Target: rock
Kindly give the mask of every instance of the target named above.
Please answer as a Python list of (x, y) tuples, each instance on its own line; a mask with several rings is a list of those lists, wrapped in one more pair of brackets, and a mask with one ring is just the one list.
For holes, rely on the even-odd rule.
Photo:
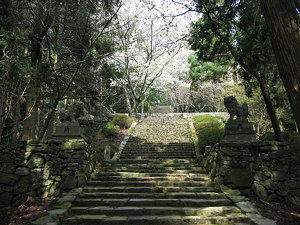
[(13, 198), (13, 194), (11, 193), (5, 192), (1, 194), (0, 197), (1, 201), (7, 202), (5, 201), (11, 201)]
[(264, 174), (260, 172), (256, 174), (255, 173), (254, 180), (259, 181), (263, 181), (267, 179), (267, 175), (266, 177)]
[(62, 164), (64, 160), (54, 155), (52, 156), (51, 157), (51, 161), (57, 164)]
[(35, 155), (33, 155), (27, 163), (27, 166), (32, 169), (33, 168), (35, 168), (42, 167), (44, 163), (44, 159), (42, 157)]
[(78, 187), (82, 187), (86, 184), (87, 180), (87, 178), (86, 174), (82, 173), (77, 173), (76, 175), (78, 178)]
[(297, 176), (298, 177), (300, 177), (300, 165), (295, 165), (297, 166), (292, 166), (291, 168), (291, 172)]
[(12, 186), (16, 184), (19, 179), (19, 176), (11, 174), (8, 174), (0, 172), (0, 184), (12, 185)]
[(262, 182), (262, 183), (264, 187), (268, 190), (277, 190), (278, 188), (276, 184), (274, 184), (273, 180), (269, 179)]
[(43, 152), (48, 150), (48, 145), (44, 144), (29, 144), (31, 145), (27, 145), (26, 148), (26, 152)]
[(83, 149), (85, 145), (85, 142), (83, 140), (77, 141), (79, 140), (70, 140), (66, 142), (63, 142), (61, 146), (61, 150), (65, 150), (70, 149), (74, 150)]
[(26, 158), (20, 157), (16, 157), (14, 161), (15, 164), (19, 166), (25, 166), (25, 163), (28, 162), (24, 159)]
[(263, 217), (259, 214), (255, 213), (247, 213), (247, 217), (248, 215), (251, 219), (251, 220), (255, 222), (255, 224), (262, 225), (276, 225), (276, 222), (267, 218)]
[(247, 213), (258, 213), (258, 211), (253, 205), (250, 201), (242, 201), (244, 202), (239, 202), (235, 204), (244, 212)]
[(300, 183), (294, 180), (287, 180), (289, 181), (285, 181), (283, 184), (283, 187), (288, 190), (300, 189)]
[(295, 205), (299, 206), (300, 204), (300, 189), (296, 189), (298, 190), (292, 190), (290, 191), (290, 195), (287, 197), (288, 201)]
[(42, 169), (43, 168), (39, 168), (35, 169), (32, 169), (31, 172), (31, 182), (34, 183), (40, 183), (40, 184), (44, 181), (48, 179), (50, 175), (50, 170), (46, 168)]
[(229, 171), (228, 179), (224, 178), (231, 183), (233, 183), (235, 187), (240, 188), (249, 188), (251, 185), (253, 181), (253, 176), (249, 168), (230, 168)]
[(28, 168), (24, 167), (18, 167), (15, 173), (17, 175), (23, 176), (30, 175), (30, 170)]
[(287, 179), (288, 178), (288, 174), (280, 171), (273, 171), (271, 174), (271, 179), (274, 181), (283, 181)]
[(69, 175), (65, 177), (62, 182), (61, 187), (63, 189), (71, 189), (76, 187), (77, 185), (77, 178), (73, 175)]
[(70, 154), (63, 151), (61, 151), (58, 153), (58, 157), (66, 159), (66, 158), (70, 158), (72, 156)]
[(15, 172), (16, 168), (16, 165), (13, 163), (1, 163), (0, 166), (0, 172), (11, 174)]
[(282, 190), (277, 191), (276, 193), (281, 196), (284, 197), (286, 197), (288, 194), (288, 192), (284, 190), (280, 189)]
[(0, 154), (0, 163), (13, 163), (14, 161), (14, 159), (12, 155), (6, 154)]
[(22, 177), (19, 181), (18, 186), (21, 187), (29, 187), (31, 185), (30, 178), (29, 176), (26, 176)]
[(230, 156), (238, 156), (242, 154), (240, 151), (239, 152), (237, 148), (232, 149), (234, 148), (232, 148), (224, 147), (220, 149), (222, 152)]
[(254, 184), (254, 188), (255, 194), (259, 197), (264, 200), (266, 200), (268, 196), (268, 192), (267, 191), (264, 187), (264, 186), (259, 184), (255, 182)]

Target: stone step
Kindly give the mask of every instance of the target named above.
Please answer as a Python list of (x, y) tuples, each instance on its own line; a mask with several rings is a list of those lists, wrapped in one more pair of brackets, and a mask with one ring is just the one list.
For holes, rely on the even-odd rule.
[(147, 167), (105, 167), (101, 168), (102, 173), (103, 172), (138, 172), (142, 173), (157, 172), (170, 173), (172, 172), (177, 174), (196, 173), (201, 173), (205, 172), (203, 168), (189, 168), (185, 169), (181, 167), (176, 168), (172, 167), (155, 167), (151, 168)]
[(151, 166), (155, 164), (162, 165), (189, 165), (193, 164), (195, 166), (199, 166), (196, 161), (195, 159), (179, 159), (161, 160), (142, 160), (136, 161), (138, 160), (122, 159), (124, 160), (110, 161), (106, 161), (106, 165), (111, 164), (119, 165), (120, 164), (144, 164), (151, 165)]
[(116, 224), (125, 225), (173, 225), (204, 224), (224, 224), (229, 225), (246, 223), (244, 224), (253, 224), (249, 220), (249, 218), (243, 215), (239, 214), (231, 214), (233, 215), (223, 216), (204, 217), (202, 216), (179, 216), (175, 215), (163, 216), (123, 216), (125, 217), (117, 216), (95, 215), (81, 215), (72, 217), (68, 219), (64, 220), (64, 224), (72, 224), (83, 225), (87, 224), (91, 225), (95, 224), (108, 225)]
[(182, 152), (178, 153), (174, 152), (153, 152), (136, 152), (126, 151), (121, 154), (123, 157), (130, 156), (165, 156), (174, 157), (172, 156), (178, 157), (183, 156), (187, 156), (191, 157), (191, 158), (195, 156), (195, 153), (190, 151)]
[(207, 181), (192, 181), (194, 182), (186, 181), (105, 181), (89, 180), (87, 183), (88, 186), (114, 186), (112, 187), (119, 186), (145, 186), (151, 187), (160, 186), (166, 186), (185, 187), (194, 187), (201, 186), (208, 187), (212, 187), (215, 185), (211, 182)]
[(102, 198), (96, 198), (92, 199), (77, 199), (72, 202), (72, 206), (76, 207), (80, 207), (82, 206), (86, 207), (99, 206), (113, 206), (117, 207), (124, 206), (156, 206), (167, 207), (171, 206), (178, 207), (197, 207), (220, 206), (228, 206), (233, 205), (231, 201), (227, 199), (193, 199), (195, 198), (187, 199), (162, 199), (140, 198), (117, 198), (119, 199), (113, 198), (104, 199)]
[(93, 177), (114, 177), (116, 176), (124, 178), (138, 178), (157, 177), (169, 177), (174, 178), (172, 177), (179, 178), (199, 178), (210, 179), (206, 174), (192, 173), (164, 173), (160, 172), (154, 173), (156, 172), (150, 173), (131, 172), (103, 172), (95, 174), (94, 173)]
[(150, 152), (165, 153), (165, 152), (170, 154), (171, 153), (177, 153), (184, 154), (186, 152), (195, 152), (195, 149), (193, 148), (176, 148), (178, 149), (172, 148), (163, 148), (165, 147), (159, 148), (155, 147), (151, 148), (135, 148), (128, 147), (124, 148), (123, 152), (143, 152), (145, 153)]
[(125, 158), (130, 159), (137, 159), (135, 160), (144, 159), (171, 159), (169, 158), (174, 159), (186, 159), (184, 158), (188, 159), (195, 158), (191, 156), (167, 156), (169, 155), (163, 156), (122, 156), (121, 154), (120, 158), (123, 159)]
[(135, 193), (128, 193), (124, 192), (120, 193), (116, 192), (89, 192), (87, 193), (82, 193), (78, 195), (79, 199), (100, 199), (104, 198), (107, 199), (112, 198), (125, 199), (123, 198), (130, 199), (147, 199), (145, 198), (154, 199), (225, 199), (226, 197), (225, 195), (221, 193), (209, 192), (196, 193), (192, 192), (170, 193), (141, 193), (143, 192)]
[(174, 193), (179, 192), (177, 193), (194, 192), (200, 193), (207, 192), (215, 192), (219, 193), (221, 191), (216, 187), (167, 187), (161, 186), (149, 187), (125, 186), (107, 187), (103, 186), (87, 186), (83, 188), (83, 193), (86, 192), (104, 192), (133, 193)]
[(159, 207), (155, 206), (141, 207), (131, 207), (129, 206), (119, 207), (97, 206), (95, 207), (74, 207), (70, 212), (71, 214), (84, 215), (96, 215), (119, 216), (146, 216), (144, 215), (151, 216), (149, 215), (162, 216), (176, 215), (181, 216), (201, 216), (205, 217), (210, 216), (221, 216), (236, 213), (242, 213), (237, 207), (233, 206), (223, 206), (195, 208), (193, 207)]
[(210, 178), (206, 177), (174, 177), (170, 176), (166, 177), (130, 177), (112, 176), (105, 176), (97, 175), (99, 176), (95, 176), (92, 180), (103, 181), (142, 181), (187, 181), (191, 182), (198, 181), (211, 181)]
[(153, 145), (143, 146), (135, 144), (129, 145), (131, 144), (127, 144), (126, 148), (124, 149), (139, 150), (151, 150), (155, 149), (159, 150), (162, 149), (172, 151), (184, 150), (188, 149), (195, 150), (194, 145), (176, 146), (161, 145)]

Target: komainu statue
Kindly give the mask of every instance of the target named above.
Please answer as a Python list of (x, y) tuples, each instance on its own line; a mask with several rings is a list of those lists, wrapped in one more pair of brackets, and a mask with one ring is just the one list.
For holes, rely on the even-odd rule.
[(224, 98), (224, 104), (230, 115), (229, 121), (234, 119), (234, 116), (236, 116), (238, 120), (242, 119), (244, 120), (246, 119), (247, 121), (248, 113), (248, 106), (246, 102), (245, 102), (241, 105), (239, 104), (234, 96), (229, 96)]
[(239, 104), (234, 96), (229, 96), (224, 98), (224, 104), (229, 113), (230, 117), (226, 125), (225, 126), (225, 133), (224, 137), (222, 141), (224, 143), (230, 143), (251, 142), (256, 141), (256, 134), (254, 130), (253, 129), (253, 123), (249, 122), (247, 118), (249, 113), (248, 108), (248, 106), (246, 102), (241, 105)]

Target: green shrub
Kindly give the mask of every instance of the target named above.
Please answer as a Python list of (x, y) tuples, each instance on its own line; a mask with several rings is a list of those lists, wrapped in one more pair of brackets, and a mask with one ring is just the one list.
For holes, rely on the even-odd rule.
[(102, 129), (102, 134), (107, 137), (112, 136), (117, 136), (120, 130), (120, 127), (115, 125), (111, 120), (110, 122), (108, 122), (106, 126)]
[(223, 121), (221, 122), (225, 124), (229, 121), (224, 118), (225, 117), (219, 116), (215, 116), (215, 118), (216, 118), (221, 121)]
[(132, 118), (126, 115), (122, 114), (118, 115), (115, 115), (112, 121), (114, 124), (118, 126), (122, 129), (127, 129), (131, 126), (132, 120)]
[(217, 127), (207, 128), (202, 131), (201, 130), (198, 134), (198, 144), (200, 152), (203, 152), (206, 145), (207, 146), (213, 146), (217, 143), (221, 141), (224, 135), (224, 127), (220, 126), (221, 127)]
[[(286, 130), (282, 132), (282, 134), (283, 140), (288, 142), (291, 143), (297, 142), (299, 139), (299, 135), (296, 131), (290, 130)], [(272, 132), (268, 133), (261, 138), (260, 137), (260, 141), (271, 141), (275, 140), (275, 134)]]
[(201, 129), (205, 129), (217, 127), (221, 126), (223, 123), (221, 122), (216, 118), (210, 115), (201, 115), (194, 117), (194, 121), (196, 128), (197, 131), (200, 131)]
[(221, 141), (224, 135), (224, 128), (225, 124), (218, 120), (219, 119), (210, 115), (199, 115), (195, 117), (194, 118), (194, 123), (198, 138), (198, 147), (200, 152), (204, 152), (205, 145), (206, 146), (212, 146)]

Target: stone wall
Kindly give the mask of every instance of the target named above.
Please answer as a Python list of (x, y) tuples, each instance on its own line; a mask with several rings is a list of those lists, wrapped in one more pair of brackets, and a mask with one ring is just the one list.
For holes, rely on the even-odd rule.
[(245, 145), (237, 144), (218, 144), (213, 147), (207, 147), (202, 159), (201, 163), (214, 181), (220, 184), (224, 184), (232, 188), (238, 188), (244, 195), (256, 195), (262, 199), (270, 201), (276, 200), (277, 201), (286, 200), (293, 204), (300, 205), (300, 149), (279, 142), (257, 143)]
[(24, 201), (29, 196), (47, 197), (50, 196), (59, 196), (63, 190), (67, 190), (76, 187), (83, 186), (99, 161), (104, 157), (100, 153), (96, 153), (83, 139), (78, 139), (65, 141), (59, 140), (52, 140), (46, 141), (36, 144), (27, 144), (23, 142), (18, 143), (11, 146), (0, 149), (0, 204), (7, 205), (17, 204)]

